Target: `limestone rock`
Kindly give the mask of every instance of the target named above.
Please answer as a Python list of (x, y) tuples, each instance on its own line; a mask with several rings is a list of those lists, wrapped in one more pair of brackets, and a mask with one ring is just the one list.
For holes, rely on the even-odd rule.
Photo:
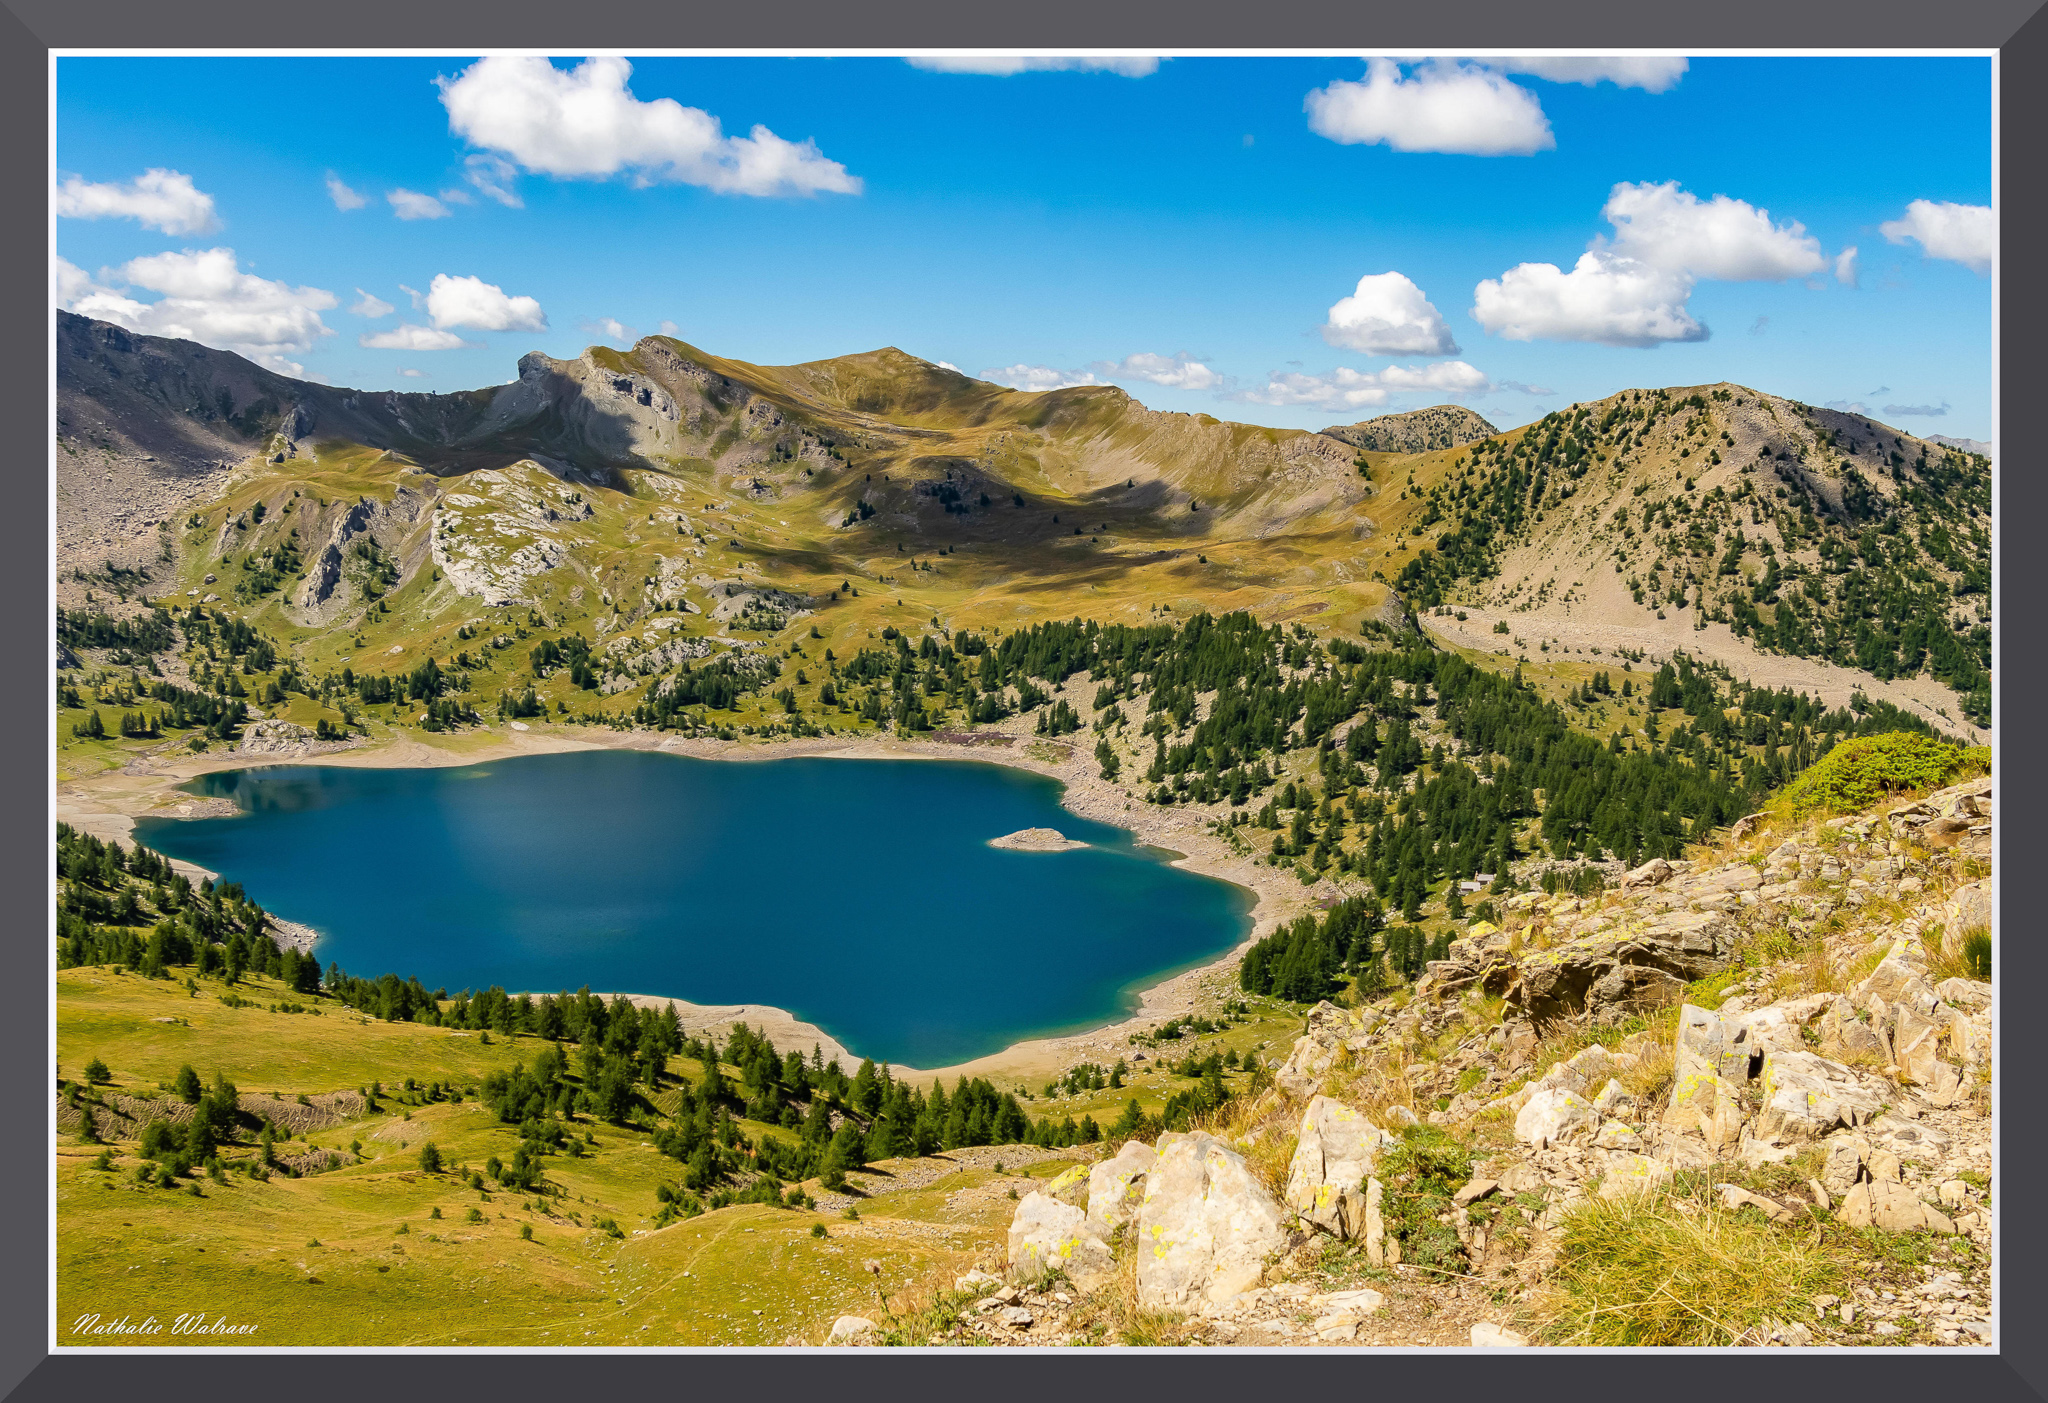
[(1881, 1180), (1873, 1180), (1853, 1187), (1845, 1196), (1837, 1212), (1838, 1219), (1852, 1227), (1874, 1226), (1891, 1231), (1925, 1230), (1941, 1234), (1955, 1234), (1956, 1226), (1946, 1215), (1923, 1203), (1909, 1190), (1902, 1185)]
[(828, 1343), (850, 1343), (877, 1334), (878, 1328), (873, 1320), (857, 1316), (840, 1316), (835, 1321), (828, 1339)]
[(1663, 1118), (1664, 1125), (1679, 1130), (1700, 1132), (1710, 1149), (1718, 1151), (1735, 1143), (1741, 1131), (1744, 1113), (1740, 1097), (1732, 1084), (1709, 1072), (1695, 1071), (1675, 1079), (1671, 1100)]
[(1592, 933), (1545, 950), (1526, 953), (1502, 992), (1516, 1015), (1543, 1022), (1589, 1012), (1598, 1018), (1665, 1004), (1682, 994), (1684, 984), (1714, 971), (1730, 958), (1740, 930), (1728, 916), (1712, 912), (1675, 912), (1658, 917), (1643, 927)]
[(1756, 1137), (1775, 1145), (1819, 1140), (1840, 1126), (1852, 1127), (1869, 1122), (1894, 1095), (1883, 1083), (1808, 1052), (1772, 1052), (1765, 1057), (1761, 1077), (1762, 1105), (1756, 1118)]
[(1889, 1061), (1889, 1051), (1882, 1037), (1859, 1018), (1853, 1005), (1844, 997), (1836, 994), (1827, 1010), (1822, 1013), (1818, 1027), (1821, 1051), (1828, 1057), (1840, 1060), (1855, 1058), (1876, 1058), (1882, 1061)]
[(1753, 1206), (1764, 1212), (1773, 1222), (1791, 1222), (1796, 1216), (1792, 1210), (1774, 1200), (1758, 1195), (1733, 1183), (1723, 1183), (1716, 1186), (1724, 1207), (1732, 1210), (1745, 1206)]
[(1609, 1155), (1607, 1170), (1600, 1183), (1599, 1197), (1613, 1199), (1642, 1194), (1669, 1182), (1673, 1173), (1671, 1165), (1638, 1153), (1618, 1153)]
[(1020, 1201), (1007, 1234), (1008, 1260), (1013, 1272), (1022, 1275), (1037, 1275), (1050, 1270), (1062, 1270), (1080, 1290), (1090, 1291), (1110, 1280), (1115, 1269), (1109, 1246), (1089, 1227), (1084, 1210), (1033, 1190)]
[(1053, 1179), (1041, 1192), (1071, 1206), (1086, 1208), (1089, 1189), (1091, 1166), (1082, 1165), (1069, 1168)]
[(1377, 1178), (1368, 1179), (1366, 1186), (1362, 1236), (1365, 1253), (1369, 1264), (1381, 1267), (1395, 1265), (1399, 1259), (1398, 1240), (1388, 1240), (1382, 1210), (1385, 1189)]
[(1525, 1336), (1492, 1322), (1479, 1322), (1472, 1326), (1470, 1332), (1470, 1346), (1477, 1348), (1492, 1348), (1525, 1347), (1529, 1343)]
[(1374, 1168), (1382, 1145), (1392, 1139), (1357, 1111), (1329, 1097), (1317, 1096), (1308, 1104), (1301, 1121), (1296, 1150), (1291, 1162), (1285, 1193), (1286, 1203), (1310, 1224), (1343, 1239), (1355, 1239), (1364, 1233), (1365, 1181)]
[(1590, 1144), (1598, 1129), (1599, 1116), (1585, 1096), (1562, 1087), (1555, 1087), (1538, 1092), (1526, 1102), (1516, 1117), (1514, 1133), (1517, 1140), (1538, 1149), (1560, 1144)]
[(1254, 1178), (1241, 1156), (1210, 1135), (1197, 1132), (1163, 1147), (1148, 1178), (1137, 1220), (1139, 1301), (1144, 1308), (1177, 1308), (1222, 1303), (1258, 1284), (1269, 1257), (1287, 1247), (1286, 1213)]
[(1115, 1157), (1092, 1167), (1087, 1178), (1086, 1207), (1088, 1224), (1101, 1238), (1109, 1239), (1118, 1227), (1129, 1221), (1142, 1201), (1145, 1179), (1157, 1162), (1157, 1152), (1141, 1142), (1134, 1140), (1126, 1143)]

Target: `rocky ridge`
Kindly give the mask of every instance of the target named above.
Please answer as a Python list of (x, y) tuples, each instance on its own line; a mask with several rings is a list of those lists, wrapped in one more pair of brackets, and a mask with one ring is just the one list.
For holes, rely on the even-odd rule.
[[(1757, 814), (1737, 825), (1718, 851), (1685, 863), (1650, 862), (1598, 897), (1517, 895), (1497, 925), (1476, 922), (1405, 996), (1358, 1008), (1318, 1004), (1265, 1094), (1227, 1109), (1209, 1129), (1133, 1142), (1022, 1195), (1008, 1234), (1007, 1285), (965, 1310), (972, 1330), (996, 1343), (1076, 1342), (1074, 1317), (1111, 1296), (1178, 1319), (1183, 1343), (1522, 1345), (1556, 1324), (1543, 1313), (1568, 1219), (1592, 1205), (1673, 1203), (1681, 1213), (1751, 1214), (1787, 1232), (1818, 1222), (1928, 1239), (1917, 1274), (1858, 1277), (1842, 1292), (1797, 1299), (1728, 1342), (1758, 1345), (1990, 1342), (1992, 985), (1954, 973), (1965, 941), (1992, 926), (1992, 781), (1987, 776), (1879, 811), (1799, 825)], [(1406, 1139), (1440, 1130), (1471, 1146), (1470, 1173), (1437, 1221), (1455, 1230), (1462, 1272), (1403, 1262), (1399, 1181), (1388, 1171)], [(1940, 1239), (1967, 1244), (1939, 1256)]]

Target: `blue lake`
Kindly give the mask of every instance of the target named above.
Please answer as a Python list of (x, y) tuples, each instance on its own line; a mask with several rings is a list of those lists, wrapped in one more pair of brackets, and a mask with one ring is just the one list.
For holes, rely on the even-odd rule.
[[(818, 759), (730, 762), (601, 749), (432, 770), (281, 766), (208, 774), (185, 789), (231, 799), (245, 812), (222, 819), (138, 821), (138, 841), (241, 882), (259, 905), (322, 932), (316, 954), (357, 976), (417, 976), (427, 987), (629, 991), (709, 1004), (754, 1003), (778, 1006), (828, 1031), (856, 1054), (927, 1069), (985, 1055), (1016, 1041), (1097, 1026), (1134, 1006), (1137, 988), (1225, 953), (1250, 931), (1251, 892), (1169, 866), (1171, 856), (1061, 808), (1057, 782), (990, 763)], [(1028, 827), (1053, 827), (1091, 847), (1056, 854), (989, 848), (988, 840)]]

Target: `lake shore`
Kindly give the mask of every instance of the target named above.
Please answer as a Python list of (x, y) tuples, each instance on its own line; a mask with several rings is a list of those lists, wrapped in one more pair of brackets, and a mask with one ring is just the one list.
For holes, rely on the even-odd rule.
[[(1231, 883), (1253, 894), (1252, 928), (1233, 950), (1195, 967), (1170, 973), (1127, 993), (1136, 1006), (1120, 1017), (1084, 1030), (1023, 1040), (983, 1057), (941, 1068), (891, 1067), (901, 1077), (985, 1077), (1002, 1083), (1037, 1084), (1079, 1061), (1109, 1061), (1128, 1052), (1128, 1038), (1185, 1013), (1210, 1010), (1235, 993), (1234, 965), (1247, 947), (1279, 925), (1324, 904), (1338, 893), (1327, 881), (1305, 888), (1290, 869), (1263, 865), (1204, 828), (1209, 812), (1195, 806), (1152, 806), (1102, 778), (1087, 747), (1034, 737), (1027, 715), (967, 734), (941, 733), (931, 738), (843, 735), (771, 741), (723, 741), (597, 727), (544, 725), (520, 732), (501, 726), (425, 740), (408, 737), (311, 753), (167, 752), (57, 786), (53, 818), (105, 839), (132, 843), (134, 819), (216, 815), (225, 801), (196, 799), (176, 787), (209, 772), (271, 765), (328, 765), (375, 768), (443, 768), (576, 750), (633, 749), (740, 762), (762, 762), (795, 757), (977, 761), (1028, 771), (1062, 782), (1061, 805), (1071, 813), (1130, 831), (1138, 843), (1174, 854), (1170, 865)], [(623, 991), (635, 1004), (673, 1004), (693, 1034), (743, 1021), (763, 1031), (781, 1049), (818, 1047), (851, 1067), (863, 1055), (787, 1010), (760, 1004), (700, 1005), (658, 994)], [(178, 862), (190, 876), (218, 875)]]

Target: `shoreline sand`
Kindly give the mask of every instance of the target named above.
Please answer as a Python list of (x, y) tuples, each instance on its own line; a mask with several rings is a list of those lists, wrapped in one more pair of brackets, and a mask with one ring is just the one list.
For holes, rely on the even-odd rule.
[[(1327, 882), (1304, 888), (1290, 869), (1263, 866), (1204, 829), (1205, 812), (1146, 804), (1096, 776), (1093, 758), (1080, 746), (1034, 739), (1022, 717), (965, 741), (913, 740), (873, 734), (742, 743), (585, 727), (519, 732), (489, 727), (490, 741), (474, 745), (478, 732), (462, 733), (452, 749), (401, 736), (378, 744), (305, 754), (171, 753), (57, 785), (53, 817), (98, 837), (132, 843), (134, 819), (191, 817), (219, 811), (175, 787), (209, 772), (275, 765), (328, 765), (374, 768), (444, 768), (533, 755), (597, 749), (649, 750), (716, 760), (764, 762), (788, 758), (909, 759), (991, 763), (1042, 775), (1062, 783), (1061, 803), (1070, 813), (1125, 829), (1138, 844), (1171, 853), (1171, 865), (1236, 885), (1252, 894), (1251, 930), (1224, 955), (1125, 992), (1137, 1005), (1114, 1019), (1084, 1030), (1018, 1041), (994, 1053), (948, 1067), (922, 1069), (890, 1064), (899, 1077), (983, 1077), (1028, 1083), (1058, 1073), (1074, 1062), (1118, 1055), (1131, 1035), (1234, 994), (1229, 972), (1246, 949), (1278, 925), (1322, 904), (1334, 893)], [(658, 1006), (672, 1002), (692, 1034), (746, 1020), (785, 1050), (817, 1043), (827, 1057), (839, 1055), (850, 1070), (863, 1055), (787, 1010), (761, 1004), (703, 1005), (663, 995), (628, 992), (633, 1003)], [(177, 863), (189, 876), (217, 876), (191, 864)], [(1008, 738), (1007, 746), (991, 743), (997, 729)]]

